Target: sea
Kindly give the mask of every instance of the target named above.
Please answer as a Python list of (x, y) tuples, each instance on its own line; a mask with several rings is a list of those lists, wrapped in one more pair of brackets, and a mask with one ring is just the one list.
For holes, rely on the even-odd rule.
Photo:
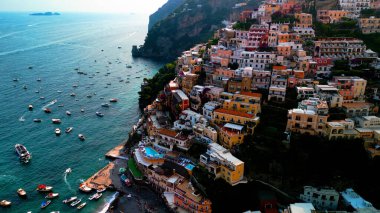
[[(134, 59), (131, 55), (131, 45), (142, 44), (147, 33), (148, 16), (133, 14), (91, 14), (63, 13), (58, 16), (31, 16), (27, 13), (0, 13), (0, 200), (6, 199), (12, 201), (12, 208), (0, 208), (0, 212), (49, 212), (53, 211), (68, 212), (77, 212), (78, 210), (63, 204), (62, 199), (75, 195), (86, 201), (88, 205), (80, 212), (104, 212), (115, 192), (106, 192), (100, 201), (87, 201), (88, 195), (80, 193), (78, 189), (79, 184), (107, 164), (108, 160), (104, 157), (105, 153), (128, 138), (128, 133), (133, 125), (138, 121), (140, 114), (138, 107), (138, 95), (143, 79), (152, 77), (163, 63), (144, 59)], [(44, 195), (35, 191), (38, 184), (46, 184), (54, 187), (54, 191), (61, 194), (45, 210), (40, 209), (41, 202), (45, 200)], [(27, 164), (21, 164), (14, 150), (15, 144), (24, 144), (32, 154), (32, 161)], [(26, 189), (28, 195), (28, 199), (20, 199), (16, 193), (18, 188)], [(118, 103), (111, 103), (109, 108), (101, 107), (101, 103), (109, 103), (110, 98), (118, 98)], [(51, 124), (54, 117), (62, 120), (61, 124)], [(74, 130), (69, 134), (65, 134), (64, 129), (71, 126)], [(81, 142), (78, 138), (78, 134), (85, 134), (86, 140)], [(63, 133), (59, 136), (55, 135), (55, 128), (60, 128)], [(42, 110), (48, 107), (53, 111), (48, 115)], [(72, 174), (64, 174), (66, 168), (72, 168)], [(36, 118), (43, 119), (41, 123), (32, 122)], [(96, 116), (97, 111), (104, 113), (103, 117)], [(33, 111), (28, 110), (29, 103), (33, 105)], [(67, 116), (66, 111), (70, 111), (73, 115)], [(78, 70), (86, 74), (77, 74)], [(75, 98), (69, 95), (75, 93)]]

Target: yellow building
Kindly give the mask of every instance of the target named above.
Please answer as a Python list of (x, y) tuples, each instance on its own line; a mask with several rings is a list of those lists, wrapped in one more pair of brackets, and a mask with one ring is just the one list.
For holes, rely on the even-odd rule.
[(297, 13), (295, 14), (296, 22), (296, 27), (307, 28), (312, 27), (312, 15), (307, 13)]
[(226, 149), (220, 145), (216, 143), (212, 143), (208, 145), (208, 149), (206, 153), (200, 155), (200, 164), (205, 166), (208, 170), (210, 172), (215, 175), (215, 178), (221, 178), (225, 180), (228, 184), (235, 185), (241, 183), (246, 183), (244, 176), (244, 162), (243, 162), (235, 157)]
[(185, 94), (189, 95), (192, 89), (194, 85), (195, 87), (198, 77), (198, 75), (196, 74), (188, 73), (183, 77), (181, 82), (182, 90)]
[(252, 80), (250, 77), (243, 77), (241, 78), (230, 78), (228, 81), (228, 92), (231, 93), (232, 93), (240, 91), (249, 91), (251, 90)]
[(256, 116), (257, 114), (261, 112), (261, 104), (260, 106), (261, 100), (261, 96), (263, 96), (259, 93), (245, 92), (240, 92), (242, 93), (238, 93), (234, 94), (231, 100), (225, 100), (223, 103), (223, 108), (226, 109), (231, 110), (235, 110), (241, 112), (252, 114)]
[(347, 17), (347, 19), (350, 14), (350, 12), (349, 11), (339, 10), (318, 10), (317, 13), (317, 20), (325, 24), (332, 23), (336, 23), (341, 21), (343, 19), (341, 18)]
[(233, 146), (241, 144), (244, 142), (243, 126), (234, 124), (226, 123), (219, 131), (219, 140), (220, 144), (226, 148), (231, 149)]
[(247, 132), (251, 134), (253, 134), (255, 128), (259, 122), (259, 117), (255, 117), (255, 115), (237, 111), (233, 110), (223, 109), (215, 109), (212, 115), (212, 122), (217, 125), (223, 125), (227, 123), (231, 123), (241, 125), (243, 125), (247, 127)]
[(372, 16), (368, 18), (359, 18), (359, 26), (363, 34), (379, 33), (380, 31), (380, 18), (376, 18), (373, 16)]
[(288, 111), (288, 119), (287, 124), (286, 131), (294, 132), (303, 134), (318, 135), (323, 135), (325, 131), (324, 130), (325, 125), (327, 121), (328, 116), (324, 115), (318, 115), (315, 111), (311, 110), (301, 109), (293, 109)]
[(334, 121), (328, 122), (326, 125), (326, 137), (330, 140), (347, 139), (351, 139), (355, 138), (359, 136), (358, 132), (354, 129), (354, 121), (350, 119), (345, 119), (347, 120)]

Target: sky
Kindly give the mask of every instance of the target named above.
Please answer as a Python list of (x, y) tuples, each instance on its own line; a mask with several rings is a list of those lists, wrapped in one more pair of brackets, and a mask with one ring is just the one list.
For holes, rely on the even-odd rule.
[(168, 0), (0, 0), (0, 11), (17, 11), (40, 12), (46, 11), (61, 12), (93, 12), (116, 13), (131, 13), (150, 14), (154, 12)]

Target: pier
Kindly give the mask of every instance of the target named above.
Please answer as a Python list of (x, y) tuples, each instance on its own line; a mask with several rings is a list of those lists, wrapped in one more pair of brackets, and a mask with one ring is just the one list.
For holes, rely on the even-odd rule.
[(113, 162), (110, 162), (109, 164), (97, 172), (83, 183), (88, 187), (96, 190), (100, 189), (107, 188), (112, 184), (112, 179), (111, 177), (112, 173), (112, 169), (114, 169), (115, 165)]
[(107, 152), (105, 156), (108, 158), (113, 159), (123, 159), (128, 160), (128, 158), (123, 150), (124, 148), (124, 143), (119, 145)]

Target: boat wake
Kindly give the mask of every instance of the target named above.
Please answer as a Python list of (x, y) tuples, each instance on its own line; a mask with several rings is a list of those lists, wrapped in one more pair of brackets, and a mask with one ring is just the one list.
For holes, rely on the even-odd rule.
[(67, 185), (69, 190), (73, 192), (75, 192), (72, 188), (70, 184), (67, 180), (67, 174), (69, 174), (65, 172), (63, 177), (64, 179), (65, 184)]
[(18, 119), (20, 122), (24, 122), (25, 120), (24, 115), (22, 116)]
[(99, 213), (106, 213), (108, 210), (110, 206), (115, 200), (118, 197), (119, 193), (120, 192), (116, 192), (116, 193), (111, 196), (111, 197), (106, 199), (106, 202), (102, 207), (100, 211), (97, 212)]
[(55, 104), (57, 101), (57, 99), (56, 99), (52, 101), (47, 104), (41, 108), (43, 110), (48, 107)]

